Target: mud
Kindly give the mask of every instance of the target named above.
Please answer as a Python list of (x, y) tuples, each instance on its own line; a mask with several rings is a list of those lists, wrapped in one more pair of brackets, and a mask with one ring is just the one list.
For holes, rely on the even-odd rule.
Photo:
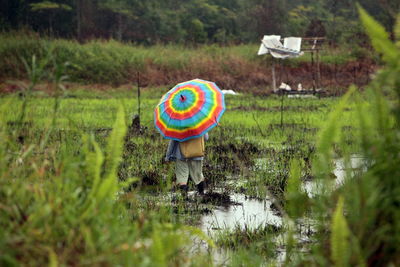
[(226, 143), (222, 140), (217, 144), (213, 144), (207, 145), (208, 155), (209, 155), (204, 162), (203, 172), (208, 181), (211, 186), (214, 186), (220, 182), (226, 180), (227, 174), (235, 174), (240, 173), (244, 166), (250, 166), (253, 164), (253, 160), (258, 153), (260, 153), (260, 149), (254, 144), (250, 142), (245, 141), (241, 143)]
[(210, 191), (211, 192), (206, 192), (206, 194), (205, 195), (201, 197), (201, 201), (200, 202), (204, 204), (210, 204), (220, 206), (225, 206), (238, 205), (238, 202), (235, 202), (227, 192), (223, 192), (221, 193)]

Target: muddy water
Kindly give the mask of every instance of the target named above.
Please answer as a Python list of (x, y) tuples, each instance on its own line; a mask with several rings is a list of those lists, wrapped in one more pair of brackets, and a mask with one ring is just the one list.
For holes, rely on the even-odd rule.
[[(273, 225), (278, 227), (282, 227), (284, 223), (283, 218), (277, 214), (275, 210), (271, 209), (272, 199), (267, 198), (263, 200), (250, 199), (243, 194), (233, 194), (230, 199), (237, 205), (225, 206), (218, 206), (213, 209), (211, 213), (205, 215), (201, 218), (200, 225), (201, 229), (211, 237), (216, 232), (220, 230), (231, 230), (239, 228), (244, 229), (253, 229), (269, 225)], [(345, 166), (343, 158), (334, 160), (333, 178), (331, 182), (334, 188), (340, 187), (345, 181), (346, 177), (351, 177), (354, 171), (362, 169), (364, 162), (363, 158), (357, 155), (350, 156), (350, 166)], [(312, 242), (310, 238), (314, 231), (315, 227), (315, 221), (310, 218), (303, 218), (296, 223), (297, 232), (295, 235), (299, 243), (307, 243)], [(277, 264), (281, 266), (284, 261), (286, 253), (285, 237), (287, 233), (281, 233), (276, 237), (277, 251)], [(211, 251), (214, 261), (219, 264), (229, 262), (230, 258), (230, 251), (221, 249)], [(320, 184), (316, 181), (305, 181), (302, 185), (302, 189), (311, 197), (315, 196), (319, 191)], [(267, 159), (257, 159), (255, 168), (260, 169), (269, 170)], [(308, 253), (306, 247), (298, 249), (300, 253)]]
[[(208, 234), (209, 237), (213, 238), (215, 234), (222, 230), (247, 229), (254, 229), (258, 227), (263, 227), (269, 225), (273, 225), (278, 227), (282, 226), (283, 222), (282, 218), (279, 216), (270, 208), (272, 201), (268, 199), (262, 201), (248, 198), (243, 194), (236, 194), (230, 195), (230, 201), (235, 204), (228, 206), (218, 206), (213, 209), (211, 213), (202, 216), (200, 223), (200, 227), (204, 233)], [(216, 248), (210, 249), (205, 242), (197, 239), (193, 243), (192, 251), (197, 252), (201, 251), (210, 253), (214, 264), (218, 266), (225, 266), (229, 264), (235, 251), (223, 248)]]
[[(349, 173), (350, 177), (352, 176), (355, 170), (365, 169), (364, 166), (365, 162), (361, 156), (356, 154), (350, 155), (350, 165), (346, 167), (343, 158), (336, 159), (332, 160), (334, 165), (332, 179), (330, 183), (333, 189), (341, 186), (345, 181), (347, 171), (351, 171)], [(321, 183), (321, 181), (312, 180), (308, 180), (303, 182), (302, 186), (302, 190), (307, 193), (308, 197), (312, 197), (319, 193), (322, 188), (328, 184), (324, 183)], [(264, 171), (271, 173), (275, 170), (270, 166), (274, 164), (269, 161), (269, 159), (265, 158), (259, 158), (255, 160), (254, 170), (260, 170)]]
[(228, 229), (233, 229), (237, 227), (251, 229), (268, 225), (281, 226), (282, 224), (282, 218), (279, 216), (270, 208), (272, 201), (268, 199), (262, 201), (248, 198), (243, 194), (231, 194), (231, 200), (237, 204), (226, 207), (216, 207), (210, 214), (204, 215), (201, 219), (201, 228), (204, 232), (208, 233), (213, 230)]
[[(359, 169), (363, 167), (364, 159), (360, 156), (355, 154), (350, 156), (350, 166), (345, 166), (344, 161), (342, 158), (334, 160), (333, 178), (331, 181), (332, 189), (338, 188), (344, 183), (347, 176), (348, 170), (351, 178), (354, 171)], [(302, 189), (306, 192), (309, 197), (313, 197), (320, 192), (327, 183), (321, 183), (324, 181), (311, 180), (303, 182)]]

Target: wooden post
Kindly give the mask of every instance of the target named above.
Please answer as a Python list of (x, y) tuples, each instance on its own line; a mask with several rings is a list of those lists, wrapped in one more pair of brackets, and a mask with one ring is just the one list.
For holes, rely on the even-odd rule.
[(281, 90), (281, 108), (280, 125), (282, 130), (283, 128), (283, 113), (284, 103), (284, 99), (285, 91), (283, 90)]
[(276, 81), (275, 66), (275, 61), (276, 60), (272, 59), (272, 84), (273, 90), (275, 93), (277, 89), (276, 86)]
[(314, 50), (311, 50), (311, 61), (312, 77), (312, 84), (313, 92), (315, 95), (316, 89), (316, 78), (315, 71), (314, 54)]
[(138, 70), (137, 75), (137, 91), (138, 107), (138, 122), (139, 122), (138, 126), (140, 127), (140, 115), (141, 111), (140, 108), (141, 104), (140, 99), (140, 73)]
[(316, 86), (317, 88), (316, 79), (316, 65), (314, 61), (314, 52), (316, 48), (317, 43), (317, 39), (316, 38), (313, 40), (313, 44), (311, 48), (311, 58), (312, 70), (313, 88), (313, 92), (315, 95), (316, 91)]
[(317, 76), (317, 88), (321, 88), (321, 80), (320, 65), (319, 50), (317, 47), (316, 54), (316, 60)]

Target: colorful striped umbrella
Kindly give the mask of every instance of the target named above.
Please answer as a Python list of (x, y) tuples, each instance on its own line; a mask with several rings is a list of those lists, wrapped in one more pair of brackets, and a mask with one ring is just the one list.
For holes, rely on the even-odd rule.
[(183, 141), (201, 136), (217, 125), (222, 115), (225, 110), (224, 95), (215, 83), (199, 79), (189, 81), (178, 84), (174, 87), (162, 97), (160, 102), (155, 109), (154, 116), (156, 127), (165, 138), (171, 139), (179, 141)]

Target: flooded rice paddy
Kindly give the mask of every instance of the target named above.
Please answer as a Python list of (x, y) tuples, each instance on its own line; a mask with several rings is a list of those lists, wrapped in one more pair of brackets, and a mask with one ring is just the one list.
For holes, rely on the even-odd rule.
[[(233, 203), (232, 205), (216, 206), (212, 211), (212, 212), (203, 216), (200, 221), (201, 228), (204, 232), (208, 233), (215, 230), (240, 228), (253, 229), (268, 225), (273, 225), (278, 227), (282, 226), (282, 217), (279, 211), (274, 206), (275, 200), (270, 196), (263, 199), (252, 198), (244, 194), (232, 193), (229, 198)], [(352, 173), (353, 171), (361, 168), (363, 164), (363, 158), (357, 155), (351, 155), (351, 166), (345, 166), (342, 158), (334, 160), (333, 165), (334, 166), (332, 179), (332, 183), (334, 188), (340, 187), (345, 181), (347, 173), (348, 172)], [(321, 186), (320, 181), (312, 180), (307, 180), (302, 182), (302, 189), (310, 198), (316, 195)], [(258, 167), (262, 166), (266, 167), (268, 164), (266, 159), (258, 159), (257, 164)]]
[(209, 233), (214, 230), (231, 229), (240, 228), (253, 229), (269, 225), (280, 226), (282, 225), (282, 218), (271, 207), (274, 202), (270, 199), (259, 200), (257, 199), (252, 199), (243, 194), (233, 193), (230, 197), (235, 203), (234, 205), (217, 207), (210, 213), (203, 216), (200, 221), (201, 228), (204, 232)]
[[(280, 262), (284, 261), (287, 249), (285, 245), (288, 231), (288, 217), (285, 210), (284, 193), (292, 159), (298, 159), (303, 162), (302, 189), (310, 198), (318, 193), (318, 184), (311, 175), (312, 156), (315, 154), (314, 137), (326, 112), (332, 104), (329, 100), (290, 99), (283, 110), (285, 114), (281, 118), (279, 103), (276, 99), (269, 102), (264, 99), (251, 97), (251, 99), (238, 99), (231, 103), (230, 109), (224, 117), (225, 122), (211, 132), (210, 139), (207, 143), (207, 154), (203, 167), (208, 186), (205, 196), (199, 196), (192, 185), (187, 200), (173, 189), (174, 164), (166, 164), (163, 160), (167, 142), (150, 128), (151, 117), (147, 115), (142, 118), (142, 123), (149, 126), (137, 129), (133, 126), (129, 127), (125, 140), (123, 154), (118, 176), (122, 182), (134, 178), (135, 182), (126, 189), (121, 190), (119, 196), (132, 214), (133, 219), (146, 222), (146, 218), (154, 217), (163, 222), (180, 227), (193, 226), (204, 234), (191, 243), (194, 252), (199, 251), (207, 252), (212, 258), (214, 263), (224, 265), (231, 261), (239, 250), (256, 250), (255, 255), (260, 255), (261, 262), (271, 259)], [(296, 249), (305, 252), (314, 232), (314, 221), (307, 217), (294, 221), (294, 233), (301, 246)], [(93, 121), (85, 126), (103, 146), (111, 131), (110, 125)], [(343, 159), (337, 159), (333, 164), (332, 182), (338, 187), (345, 181), (349, 166), (344, 166)], [(73, 132), (63, 132), (51, 138), (62, 143), (63, 139), (76, 140)], [(152, 107), (158, 99), (154, 98), (154, 103), (149, 101), (146, 107)], [(215, 246), (211, 246), (204, 237), (208, 238), (214, 242)], [(358, 168), (357, 158), (354, 163), (351, 168)], [(78, 154), (80, 147), (72, 150)]]
[[(286, 255), (286, 242), (289, 226), (292, 225), (293, 233), (299, 245), (297, 249), (299, 253), (305, 253), (309, 250), (308, 245), (314, 241), (312, 237), (316, 230), (316, 223), (310, 214), (295, 221), (288, 221), (283, 208), (279, 206), (279, 200), (273, 194), (267, 194), (263, 199), (250, 196), (244, 193), (227, 190), (236, 184), (239, 188), (246, 183), (245, 178), (238, 176), (230, 176), (225, 182), (209, 189), (203, 197), (194, 190), (189, 191), (187, 198), (182, 198), (179, 192), (172, 191), (166, 194), (148, 195), (142, 195), (142, 201), (163, 203), (172, 206), (175, 216), (181, 221), (193, 225), (201, 229), (203, 233), (211, 239), (220, 242), (228, 242), (222, 246), (212, 247), (201, 238), (194, 238), (191, 247), (192, 253), (207, 252), (213, 259), (214, 263), (224, 265), (231, 261), (235, 250), (234, 245), (229, 245), (228, 239), (237, 236), (261, 232), (264, 237), (268, 236), (274, 244), (273, 255), (277, 265), (283, 265)], [(350, 157), (351, 166), (345, 166), (343, 157), (333, 161), (333, 169), (330, 183), (332, 191), (342, 185), (355, 171), (362, 170), (364, 162), (363, 158), (355, 154)], [(315, 197), (326, 184), (314, 179), (305, 179), (301, 185), (301, 190), (311, 198)], [(256, 170), (268, 168), (268, 159), (260, 158), (255, 161)]]

